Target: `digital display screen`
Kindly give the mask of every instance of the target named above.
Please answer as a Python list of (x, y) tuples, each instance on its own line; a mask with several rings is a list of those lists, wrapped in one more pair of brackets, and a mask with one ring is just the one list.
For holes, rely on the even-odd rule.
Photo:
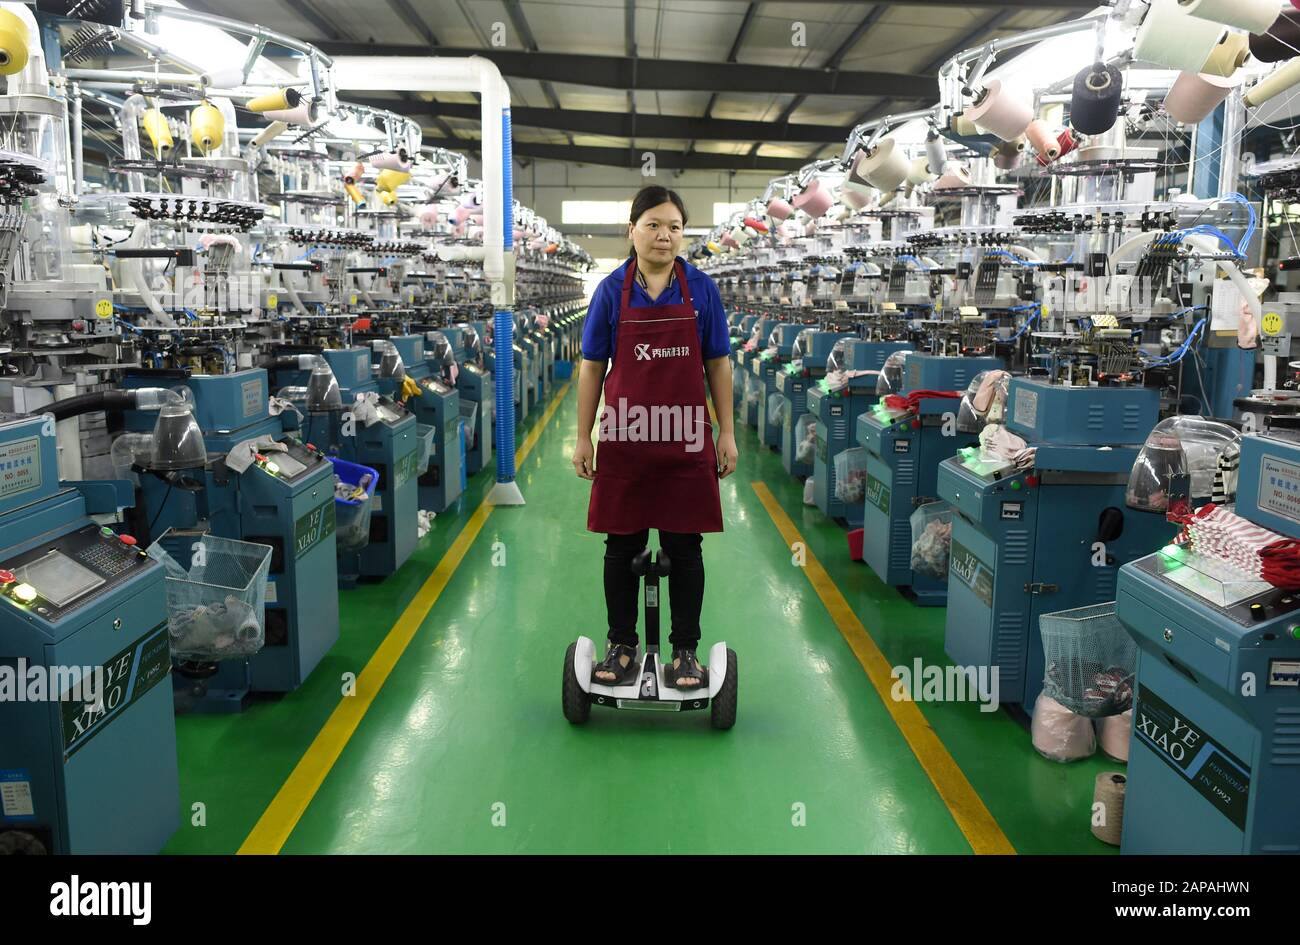
[(287, 477), (293, 477), (299, 474), (306, 468), (304, 464), (286, 452), (282, 453), (273, 453), (269, 454), (271, 461), (275, 463), (281, 474)]
[(61, 608), (72, 601), (105, 583), (104, 579), (60, 552), (55, 550), (36, 560), (15, 569), (14, 573), (17, 581), (32, 585), (40, 597)]

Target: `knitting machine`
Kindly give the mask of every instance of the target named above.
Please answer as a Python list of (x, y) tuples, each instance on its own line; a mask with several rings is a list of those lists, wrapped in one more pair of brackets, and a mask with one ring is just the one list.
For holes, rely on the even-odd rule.
[(533, 308), (526, 308), (520, 313), (517, 323), (516, 335), (529, 351), (534, 372), (532, 378), (534, 397), (533, 407), (539, 405), (546, 397), (554, 382), (555, 343), (554, 335), (549, 326), (549, 317)]
[[(379, 381), (371, 366), (372, 349), (356, 347), (319, 351), (337, 382), (341, 401), (340, 409), (307, 413), (302, 422), (301, 433), (303, 440), (347, 461), (376, 470), (379, 479), (371, 500), (371, 515), (367, 540), (358, 548), (339, 552), (338, 578), (348, 584), (357, 578), (383, 578), (399, 569), (415, 549), (418, 526), (418, 481), (422, 451), (415, 415), (402, 404), (380, 393)], [(300, 366), (276, 369), (275, 379), (278, 386), (298, 386), (310, 383), (310, 373)]]
[(1023, 440), (1007, 449), (987, 438), (939, 464), (937, 494), (953, 508), (945, 650), (957, 665), (998, 668), (1001, 701), (1031, 709), (1043, 683), (1044, 659), (1038, 619), (1042, 614), (1113, 600), (1119, 567), (1165, 542), (1171, 534), (1162, 519), (1125, 509), (1125, 488), (1139, 450), (1159, 418), (1160, 398), (1155, 389), (1138, 386), (1071, 386), (1039, 379), (1011, 378), (1006, 402), (1005, 431)]
[[(167, 678), (170, 668), (167, 610), (162, 568), (144, 553), (133, 536), (96, 525), (84, 494), (59, 483), (56, 436), (44, 418), (0, 414), (0, 534), (0, 669), (21, 692), (0, 701), (0, 800), (0, 849), (10, 853), (155, 854), (180, 824), (179, 786), (173, 705)], [(33, 678), (41, 680), (39, 693), (30, 688)]]
[(738, 413), (743, 400), (747, 373), (742, 367), (742, 356), (747, 340), (750, 336), (758, 316), (746, 309), (732, 308), (729, 313), (730, 357), (733, 380), (733, 405)]
[(845, 520), (852, 528), (862, 524), (863, 506), (860, 502), (846, 503), (837, 486), (833, 458), (850, 448), (850, 433), (856, 430), (858, 419), (878, 400), (877, 389), (878, 377), (890, 355), (909, 350), (908, 343), (868, 341), (850, 337), (837, 339), (826, 361), (826, 374), (807, 389), (806, 419), (810, 417), (814, 441), (812, 451), (807, 450), (808, 419), (795, 423), (793, 438), (796, 458), (805, 458), (811, 451), (814, 482), (814, 497), (817, 507), (830, 519)]
[[(493, 378), (486, 368), (483, 343), (477, 329), (469, 323), (461, 322), (444, 331), (449, 339), (460, 339), (460, 343), (452, 345), (460, 369), (454, 381), (460, 394), (461, 414), (466, 420), (466, 437), (467, 443), (465, 472), (472, 476), (491, 462), (493, 445), (493, 421), (495, 405), (495, 387)], [(575, 339), (575, 326), (581, 321), (575, 314), (564, 316), (566, 337), (572, 350), (576, 350)]]
[[(322, 450), (285, 432), (285, 414), (271, 414), (267, 372), (259, 367), (221, 375), (198, 375), (175, 369), (127, 371), (121, 386), (126, 390), (161, 387), (187, 391), (193, 413), (168, 418), (173, 429), (163, 436), (152, 414), (136, 408), (124, 411), (126, 434), (113, 444), (119, 479), (137, 479), (137, 500), (124, 519), (142, 541), (151, 542), (170, 530), (170, 537), (211, 535), (269, 546), (273, 549), (266, 592), (265, 646), (252, 656), (210, 661), (178, 661), (175, 679), (178, 708), (201, 712), (241, 712), (251, 693), (287, 693), (301, 686), (339, 636), (338, 596), (320, 591), (337, 583), (333, 470)], [(194, 455), (160, 463), (155, 455), (160, 443), (170, 440), (200, 444)]]
[(419, 491), (419, 508), (441, 514), (459, 497), (464, 486), (460, 400), (456, 382), (459, 371), (446, 335), (440, 331), (431, 331), (422, 335), (396, 336), (388, 340), (393, 353), (380, 352), (380, 362), (377, 366), (378, 387), (381, 393), (403, 402), (415, 416), (420, 437), (428, 437), (428, 460), (423, 468), (417, 467)]
[(847, 332), (806, 328), (799, 332), (792, 349), (792, 359), (775, 376), (777, 390), (783, 398), (781, 426), (781, 452), (783, 465), (788, 473), (802, 480), (813, 473), (813, 459), (805, 453), (804, 459), (799, 459), (796, 432), (801, 420), (810, 413), (806, 394), (816, 383), (826, 376), (828, 359), (837, 342), (852, 336)]
[[(1054, 377), (1128, 382), (1140, 374), (1148, 386), (1162, 387), (1167, 400), (1182, 410), (1213, 416), (1233, 416), (1233, 401), (1252, 390), (1257, 349), (1239, 346), (1240, 309), (1267, 285), (1251, 283), (1238, 268), (1242, 249), (1250, 244), (1254, 230), (1254, 209), (1235, 193), (1224, 199), (1197, 202), (1115, 201), (1098, 205), (1069, 205), (1023, 212), (1014, 221), (1022, 231), (1056, 243), (1069, 240), (1070, 261), (1034, 267), (1041, 285), (1042, 312), (1031, 315), (1032, 330), (1019, 345), (1016, 362), (1042, 366)], [(1241, 238), (1235, 241), (1220, 228), (1242, 223), (1234, 218), (1249, 215)]]
[[(1292, 428), (1242, 438), (1233, 533), (1249, 532), (1212, 551), (1198, 548), (1198, 527), (1190, 525), (1191, 543), (1171, 544), (1120, 568), (1116, 612), (1138, 647), (1133, 733), (1130, 741), (1122, 842), (1123, 853), (1300, 853), (1300, 821), (1294, 816), (1293, 801), (1300, 788), (1297, 741), (1300, 730), (1300, 598), (1294, 565), (1284, 551), (1276, 572), (1258, 569), (1262, 550), (1300, 536), (1300, 445)], [(1247, 571), (1248, 551), (1257, 567)]]
[(753, 321), (748, 340), (736, 353), (740, 376), (744, 377), (743, 421), (751, 427), (759, 429), (759, 408), (764, 399), (764, 386), (760, 369), (765, 342), (776, 329), (777, 323), (773, 318), (758, 315)]
[(799, 334), (806, 326), (800, 323), (787, 322), (776, 325), (769, 336), (767, 348), (750, 363), (751, 371), (758, 380), (757, 388), (759, 392), (756, 423), (760, 439), (766, 446), (778, 451), (781, 447), (783, 426), (780, 396), (777, 392), (777, 377), (793, 359), (795, 342)]
[(1001, 368), (1000, 360), (990, 357), (948, 357), (911, 352), (906, 354), (897, 395), (905, 401), (916, 392), (912, 402), (890, 407), (883, 398), (856, 421), (856, 440), (865, 449), (864, 478), (864, 560), (884, 583), (903, 588), (920, 604), (943, 605), (947, 594), (947, 583), (932, 576), (914, 573), (911, 564), (911, 516), (918, 506), (935, 500), (939, 464), (970, 442), (956, 428), (956, 391), (964, 390), (976, 373)]

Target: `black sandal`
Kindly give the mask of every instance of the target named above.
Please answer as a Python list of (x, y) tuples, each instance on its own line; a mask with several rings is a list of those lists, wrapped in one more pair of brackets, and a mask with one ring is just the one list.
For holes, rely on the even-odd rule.
[[(630, 679), (634, 680), (638, 671), (637, 656), (637, 647), (611, 643), (605, 659), (593, 667), (591, 681), (601, 685), (614, 687), (627, 684)], [(602, 671), (615, 674), (615, 679), (611, 680), (600, 678), (595, 674)], [(626, 666), (622, 665), (621, 658), (624, 654), (630, 659)]]
[[(679, 689), (683, 691), (698, 691), (707, 687), (708, 683), (708, 670), (698, 662), (694, 649), (677, 648), (673, 652), (673, 660), (680, 664), (675, 669), (671, 661), (665, 664), (664, 669), (665, 684), (670, 687)], [(699, 680), (695, 685), (679, 685), (678, 680), (683, 678)]]

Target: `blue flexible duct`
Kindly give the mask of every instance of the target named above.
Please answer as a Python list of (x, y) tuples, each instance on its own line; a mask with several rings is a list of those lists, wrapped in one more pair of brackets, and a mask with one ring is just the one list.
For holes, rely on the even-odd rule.
[[(507, 306), (494, 311), (494, 344), (496, 359), (495, 438), (496, 439), (497, 482), (512, 482), (515, 478), (515, 443), (513, 311)], [(503, 238), (506, 251), (513, 249), (513, 169), (511, 115), (509, 108), (502, 110)]]

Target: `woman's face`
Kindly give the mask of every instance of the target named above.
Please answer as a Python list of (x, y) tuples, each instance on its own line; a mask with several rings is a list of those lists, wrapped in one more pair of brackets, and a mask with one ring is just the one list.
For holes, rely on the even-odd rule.
[(651, 263), (663, 264), (672, 262), (678, 253), (682, 243), (684, 224), (681, 213), (672, 202), (667, 201), (644, 212), (635, 223), (629, 225), (629, 237), (633, 242), (638, 258)]

